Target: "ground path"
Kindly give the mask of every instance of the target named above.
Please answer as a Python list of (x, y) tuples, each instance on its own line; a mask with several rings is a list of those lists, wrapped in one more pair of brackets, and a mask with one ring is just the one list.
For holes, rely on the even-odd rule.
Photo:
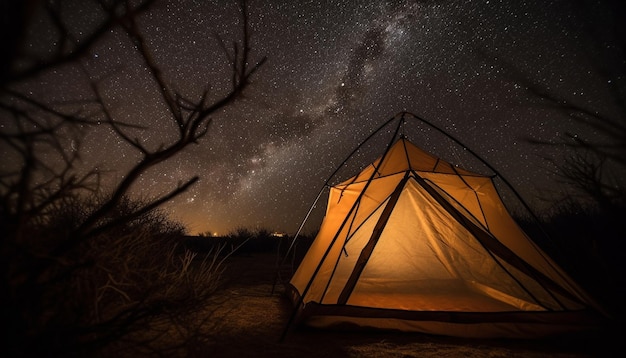
[(581, 337), (546, 340), (481, 340), (453, 338), (411, 333), (387, 332), (355, 332), (301, 329), (291, 332), (283, 342), (278, 341), (290, 313), (290, 307), (286, 299), (279, 294), (282, 288), (278, 288), (278, 293), (271, 295), (275, 263), (275, 256), (264, 254), (253, 254), (248, 256), (240, 256), (231, 258), (224, 274), (224, 285), (216, 296), (216, 304), (209, 309), (211, 318), (206, 326), (211, 341), (198, 347), (198, 356), (239, 357), (547, 357), (560, 358), (599, 357), (612, 356), (614, 352), (623, 352), (624, 342), (618, 338), (596, 337)]

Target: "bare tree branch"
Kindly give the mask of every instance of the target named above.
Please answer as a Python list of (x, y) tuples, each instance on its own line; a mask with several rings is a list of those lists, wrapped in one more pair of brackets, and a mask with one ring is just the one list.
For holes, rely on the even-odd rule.
[[(60, 10), (52, 6), (48, 7), (48, 13), (52, 16), (52, 20), (57, 28), (61, 32), (58, 40), (59, 48), (53, 57), (44, 59), (40, 58), (37, 62), (22, 69), (12, 71), (4, 75), (3, 81), (6, 84), (18, 82), (32, 78), (42, 73), (65, 64), (75, 62), (85, 55), (92, 47), (97, 42), (116, 26), (121, 22), (134, 18), (148, 10), (154, 4), (156, 0), (142, 0), (133, 7), (128, 6), (127, 0), (113, 0), (110, 6), (106, 6), (108, 12), (111, 16), (104, 17), (103, 21), (89, 33), (81, 38), (79, 42), (73, 41), (64, 25), (60, 25), (59, 22), (65, 22), (60, 14)], [(47, 1), (47, 5), (56, 1)], [(104, 7), (105, 1), (99, 1)]]
[[(125, 339), (151, 350), (165, 333), (154, 327), (161, 321), (173, 322), (173, 317), (186, 326), (175, 326), (183, 334), (197, 334), (197, 328), (185, 316), (202, 305), (215, 287), (221, 261), (216, 258), (198, 264), (196, 256), (175, 247), (184, 230), (161, 218), (158, 208), (191, 188), (199, 178), (194, 176), (148, 200), (134, 202), (130, 198), (140, 178), (206, 135), (213, 116), (242, 96), (252, 77), (265, 61), (250, 62), (249, 26), (246, 2), (241, 0), (241, 38), (235, 42), (231, 54), (224, 48), (230, 70), (223, 73), (224, 79), (233, 81), (225, 93), (211, 93), (206, 85), (197, 98), (188, 98), (177, 92), (161, 70), (136, 19), (153, 5), (156, 0), (95, 0), (94, 4), (102, 15), (101, 20), (83, 36), (67, 20), (63, 0), (34, 2), (46, 17), (56, 37), (48, 55), (37, 57), (38, 53), (11, 52), (10, 65), (6, 67), (4, 55), (0, 76), (0, 117), (6, 125), (0, 128), (0, 146), (11, 157), (10, 164), (0, 170), (0, 225), (3, 235), (0, 245), (0, 289), (7, 293), (7, 300), (1, 307), (14, 349), (23, 349), (26, 355), (61, 355), (67, 350), (87, 354)], [(153, 148), (147, 144), (145, 132), (150, 129), (116, 118), (111, 99), (101, 87), (103, 77), (91, 76), (79, 61), (97, 43), (115, 29), (119, 29), (133, 41), (160, 97), (155, 106), (161, 106), (168, 115), (165, 124), (173, 138)], [(90, 167), (84, 163), (82, 142), (86, 132), (102, 124), (140, 158), (115, 181), (110, 179), (107, 188), (101, 186), (104, 171), (96, 166)], [(56, 103), (25, 91), (33, 77), (67, 64), (83, 69), (93, 96), (87, 100)], [(35, 343), (17, 347), (24, 342)]]

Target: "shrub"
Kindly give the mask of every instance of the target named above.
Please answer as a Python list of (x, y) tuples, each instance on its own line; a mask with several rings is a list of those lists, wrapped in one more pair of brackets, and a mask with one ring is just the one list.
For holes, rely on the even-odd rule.
[[(219, 261), (210, 252), (200, 256), (180, 246), (185, 229), (181, 224), (170, 220), (164, 212), (156, 210), (129, 220), (124, 224), (81, 243), (62, 255), (54, 253), (57, 243), (67, 240), (66, 234), (88, 213), (94, 199), (73, 198), (50, 212), (29, 229), (28, 245), (15, 248), (14, 254), (20, 256), (20, 260), (12, 260), (12, 278), (5, 308), (5, 332), (9, 333), (8, 348), (13, 355), (39, 356), (47, 355), (92, 355), (99, 352), (161, 350), (170, 347), (184, 348), (184, 341), (198, 338), (200, 327), (195, 315), (206, 303), (217, 287), (220, 272)], [(125, 198), (107, 220), (114, 220), (117, 215), (123, 216), (141, 202)], [(175, 339), (169, 339), (172, 330), (180, 333)]]

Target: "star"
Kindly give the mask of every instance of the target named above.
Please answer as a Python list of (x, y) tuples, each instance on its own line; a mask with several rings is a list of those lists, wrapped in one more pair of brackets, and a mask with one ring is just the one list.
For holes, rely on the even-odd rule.
[[(600, 135), (575, 122), (565, 112), (549, 108), (528, 89), (532, 82), (582, 104), (594, 112), (617, 113), (611, 92), (624, 86), (624, 54), (616, 51), (609, 40), (594, 42), (582, 24), (603, 27), (597, 19), (609, 18), (606, 11), (600, 7), (588, 18), (564, 0), (536, 1), (303, 1), (250, 1), (251, 53), (270, 59), (254, 77), (243, 98), (213, 117), (207, 136), (179, 156), (144, 174), (133, 192), (139, 196), (156, 196), (197, 174), (201, 179), (191, 191), (164, 206), (195, 233), (210, 229), (223, 233), (238, 227), (261, 225), (271, 231), (294, 232), (327, 178), (359, 143), (389, 118), (404, 110), (431, 120), (483, 156), (519, 187), (524, 196), (539, 205), (541, 201), (534, 197), (539, 188), (560, 190), (542, 158), (561, 155), (558, 149), (533, 145), (528, 139), (558, 141), (565, 132), (588, 136)], [(175, 126), (148, 70), (134, 51), (135, 44), (116, 28), (90, 50), (91, 55), (84, 62), (55, 70), (26, 85), (27, 91), (55, 103), (70, 103), (92, 97), (87, 80), (96, 78), (115, 119), (140, 126), (131, 133), (150, 149), (172, 140)], [(183, 96), (195, 98), (207, 87), (214, 99), (229, 89), (230, 81), (226, 59), (214, 34), (220, 34), (226, 44), (237, 38), (239, 16), (236, 4), (226, 1), (182, 1), (159, 3), (138, 22), (163, 76)], [(103, 176), (103, 185), (113, 185), (140, 156), (105, 124), (67, 142), (72, 150), (81, 151), (81, 166), (111, 169)], [(427, 128), (412, 128), (415, 143), (454, 164), (481, 172), (489, 172), (466, 156), (467, 152)], [(87, 28), (99, 15), (84, 4), (68, 10), (67, 15), (76, 29)], [(34, 27), (26, 44), (32, 48), (48, 48), (55, 35), (43, 22)], [(385, 141), (382, 137), (360, 154), (346, 178), (381, 154)], [(603, 78), (588, 58), (609, 55), (613, 77)], [(324, 205), (318, 205), (310, 230), (321, 220)]]

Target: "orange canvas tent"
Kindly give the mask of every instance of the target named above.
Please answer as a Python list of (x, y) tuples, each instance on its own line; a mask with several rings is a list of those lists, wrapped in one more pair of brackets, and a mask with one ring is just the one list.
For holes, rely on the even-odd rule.
[(593, 326), (598, 321), (592, 312), (595, 305), (580, 287), (523, 232), (510, 215), (502, 202), (491, 177), (464, 170), (426, 152), (401, 136), (394, 140), (382, 156), (354, 176), (329, 188), (327, 210), (318, 234), (288, 285), (296, 310), (290, 324), (301, 322), (317, 327), (352, 325), (468, 337), (527, 337), (549, 335)]

